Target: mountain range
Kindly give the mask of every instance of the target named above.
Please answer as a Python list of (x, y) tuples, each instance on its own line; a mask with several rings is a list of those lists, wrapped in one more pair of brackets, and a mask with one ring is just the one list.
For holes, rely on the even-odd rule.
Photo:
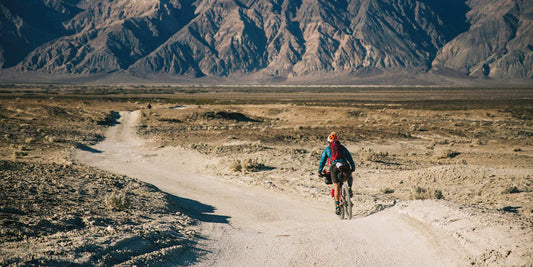
[(459, 77), (466, 79), (505, 81), (510, 80), (525, 80), (528, 84), (533, 77), (533, 1), (525, 0), (289, 0), (1, 0), (0, 8), (0, 76), (8, 77), (6, 73), (14, 74), (67, 75), (75, 77), (100, 77), (113, 76), (146, 78), (157, 77), (186, 78), (190, 80), (212, 78), (240, 80), (261, 79), (273, 81), (317, 80), (338, 77), (348, 80), (369, 79), (391, 75), (415, 77)]

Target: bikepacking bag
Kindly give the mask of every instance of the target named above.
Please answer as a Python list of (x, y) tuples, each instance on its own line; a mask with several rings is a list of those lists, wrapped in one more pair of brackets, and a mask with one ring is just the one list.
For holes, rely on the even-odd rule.
[(330, 148), (332, 155), (330, 159), (332, 163), (333, 162), (337, 160), (345, 159), (345, 157), (343, 151), (342, 146), (338, 140), (333, 140), (330, 144)]

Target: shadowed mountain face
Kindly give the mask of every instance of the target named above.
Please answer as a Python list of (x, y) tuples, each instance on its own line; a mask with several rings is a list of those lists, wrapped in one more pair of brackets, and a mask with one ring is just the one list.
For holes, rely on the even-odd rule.
[(206, 76), (238, 77), (251, 74), (284, 78), (312, 75), (345, 74), (356, 76), (371, 72), (390, 72), (407, 71), (413, 73), (445, 70), (477, 77), (508, 78), (533, 78), (533, 8), (530, 0), (459, 0), (441, 1), (419, 0), (166, 0), (5, 0), (0, 3), (0, 67), (22, 71), (85, 74), (123, 72), (139, 76), (158, 74), (199, 77)]

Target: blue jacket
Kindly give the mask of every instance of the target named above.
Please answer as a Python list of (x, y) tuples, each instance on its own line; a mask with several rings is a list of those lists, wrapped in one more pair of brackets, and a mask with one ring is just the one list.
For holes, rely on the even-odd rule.
[[(332, 154), (330, 147), (328, 146), (323, 152), (320, 161), (319, 169), (318, 173), (322, 172), (323, 169), (326, 163), (327, 159), (331, 158)], [(346, 158), (347, 159), (353, 170), (355, 167), (355, 165), (352, 157), (349, 151), (343, 146), (342, 147), (342, 151), (345, 158), (345, 159), (334, 160), (336, 161), (330, 163), (332, 164), (336, 162), (342, 161), (346, 162)]]

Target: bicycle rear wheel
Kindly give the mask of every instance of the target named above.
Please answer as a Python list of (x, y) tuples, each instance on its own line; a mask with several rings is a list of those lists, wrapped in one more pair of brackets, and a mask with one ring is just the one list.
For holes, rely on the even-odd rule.
[(342, 189), (342, 195), (344, 202), (341, 213), (343, 216), (342, 215), (341, 219), (346, 219), (351, 220), (352, 218), (352, 210), (353, 204), (350, 197), (348, 186), (347, 184), (343, 184)]

